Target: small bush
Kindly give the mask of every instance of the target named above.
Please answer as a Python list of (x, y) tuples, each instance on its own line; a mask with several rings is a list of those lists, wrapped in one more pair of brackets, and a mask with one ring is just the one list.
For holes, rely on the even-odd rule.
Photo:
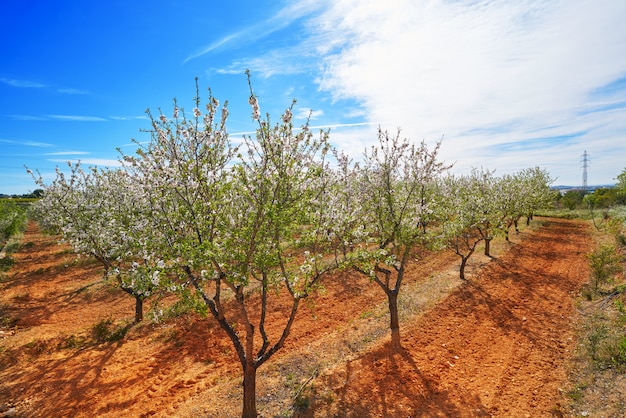
[(118, 341), (124, 338), (129, 328), (128, 326), (115, 326), (112, 319), (103, 319), (97, 323), (93, 326), (92, 331), (93, 339), (98, 343)]
[(11, 254), (15, 252), (20, 248), (20, 244), (16, 242), (13, 242), (13, 243), (6, 245), (5, 250), (6, 254)]
[(626, 335), (623, 334), (622, 328), (619, 324), (625, 322), (626, 314), (618, 313), (617, 318), (612, 314), (608, 315), (602, 314), (593, 315), (586, 324), (586, 329), (585, 346), (589, 357), (592, 361), (595, 367), (602, 370), (612, 368), (622, 372), (626, 371)]
[(593, 252), (587, 255), (587, 256), (591, 270), (591, 280), (593, 291), (598, 292), (601, 288), (601, 287), (612, 280), (614, 276), (622, 271), (621, 258), (614, 245), (602, 245)]
[(25, 351), (32, 356), (36, 357), (37, 356), (47, 352), (47, 353), (51, 352), (51, 348), (48, 340), (37, 339), (31, 341), (25, 345), (26, 350)]
[(611, 359), (613, 364), (617, 369), (622, 370), (626, 369), (626, 336), (622, 335), (617, 340), (613, 346), (611, 352)]
[(181, 293), (181, 298), (172, 305), (164, 309), (153, 309), (152, 315), (155, 321), (164, 321), (185, 316), (192, 313), (197, 313), (205, 318), (208, 314), (208, 308), (206, 305), (198, 296), (191, 292), (186, 291)]
[(87, 340), (86, 338), (81, 336), (77, 336), (73, 334), (63, 340), (60, 344), (60, 348), (71, 349), (79, 349), (85, 347), (87, 344)]
[(8, 271), (12, 267), (14, 263), (14, 259), (8, 255), (0, 259), (0, 272), (4, 272)]
[(607, 338), (609, 329), (606, 324), (602, 323), (598, 323), (598, 321), (595, 321), (591, 324), (587, 338), (587, 349), (590, 356), (593, 361), (597, 362), (601, 361), (600, 351), (602, 346), (604, 342)]

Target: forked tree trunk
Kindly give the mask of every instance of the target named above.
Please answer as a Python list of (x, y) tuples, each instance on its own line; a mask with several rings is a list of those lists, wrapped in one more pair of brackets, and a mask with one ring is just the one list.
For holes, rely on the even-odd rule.
[(392, 347), (397, 349), (401, 348), (400, 331), (399, 321), (398, 304), (398, 290), (391, 290), (386, 292), (388, 297), (388, 301), (390, 316), (390, 324)]
[(257, 367), (251, 362), (247, 362), (243, 369), (244, 378), (243, 379), (243, 405), (242, 418), (257, 418), (256, 401), (256, 375)]

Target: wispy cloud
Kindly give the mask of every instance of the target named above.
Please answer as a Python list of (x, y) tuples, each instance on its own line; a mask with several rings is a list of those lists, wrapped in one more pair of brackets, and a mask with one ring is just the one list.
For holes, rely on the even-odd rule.
[(100, 117), (94, 116), (69, 115), (46, 115), (47, 118), (63, 121), (67, 121), (90, 122), (95, 122), (108, 121), (108, 119)]
[(211, 68), (207, 70), (208, 77), (213, 74), (234, 75), (243, 74), (245, 70), (250, 70), (252, 74), (266, 79), (276, 75), (295, 75), (307, 73), (315, 69), (318, 65), (319, 56), (315, 55), (312, 51), (308, 51), (300, 45), (295, 46), (269, 50), (258, 56), (250, 56), (235, 60), (223, 67), (219, 68)]
[(56, 90), (58, 91), (57, 92), (64, 94), (73, 95), (84, 95), (89, 94), (89, 91), (79, 89), (71, 88), (60, 88)]
[(147, 120), (149, 119), (148, 116), (144, 115), (140, 116), (110, 116), (110, 119), (115, 120), (121, 121), (132, 120)]
[[(183, 64), (207, 54), (225, 48), (231, 48), (252, 43), (268, 36), (289, 26), (294, 22), (311, 13), (319, 9), (320, 5), (316, 2), (309, 0), (304, 1), (293, 2), (282, 8), (275, 14), (267, 19), (257, 24), (230, 33), (216, 40), (188, 55), (183, 62)], [(233, 71), (232, 67), (222, 71)]]
[[(9, 86), (17, 88), (29, 88), (50, 89), (54, 89), (54, 87), (44, 83), (36, 81), (19, 79), (9, 78), (0, 78), (0, 82)], [(56, 88), (56, 92), (63, 94), (74, 95), (82, 95), (89, 94), (89, 91), (81, 89), (73, 88)]]
[(377, 126), (381, 124), (378, 122), (362, 122), (360, 123), (341, 123), (321, 125), (311, 126), (309, 127), (312, 129), (345, 128), (359, 127), (368, 126), (373, 126), (373, 125)]
[(244, 34), (249, 32), (249, 30), (243, 30), (238, 32), (227, 35), (220, 39), (215, 41), (204, 47), (194, 52), (187, 56), (183, 62), (183, 65), (189, 61), (202, 56), (228, 44), (231, 42), (241, 38)]
[(19, 114), (15, 114), (13, 115), (6, 115), (9, 117), (15, 120), (30, 121), (40, 121), (47, 120), (47, 118), (41, 116), (29, 115)]
[(13, 87), (22, 88), (43, 88), (47, 87), (45, 84), (38, 82), (26, 80), (22, 80), (9, 78), (0, 78), (0, 82)]
[(87, 155), (91, 153), (84, 151), (59, 151), (55, 152), (45, 153), (44, 155), (48, 156), (65, 155)]
[(0, 142), (18, 145), (25, 146), (38, 147), (45, 148), (54, 146), (53, 144), (41, 142), (33, 141), (25, 140), (27, 141), (8, 140), (4, 139), (0, 139)]
[(324, 114), (323, 110), (315, 110), (308, 108), (299, 108), (297, 113), (296, 113), (295, 117), (299, 119), (305, 119), (309, 118), (310, 120), (314, 120), (320, 117)]
[[(84, 158), (86, 159), (80, 158), (82, 159), (74, 159), (73, 162), (79, 162), (84, 165), (92, 166), (107, 167), (121, 167), (122, 165), (119, 160), (113, 159), (91, 158)], [(48, 159), (48, 161), (58, 163), (64, 163), (68, 161), (68, 159)]]

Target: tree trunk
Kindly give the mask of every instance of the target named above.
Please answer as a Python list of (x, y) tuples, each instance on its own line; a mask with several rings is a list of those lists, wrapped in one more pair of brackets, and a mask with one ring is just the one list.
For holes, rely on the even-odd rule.
[(401, 348), (399, 319), (398, 306), (397, 300), (398, 298), (398, 290), (392, 290), (387, 292), (389, 308), (390, 316), (390, 326), (391, 332), (392, 346), (397, 349)]
[(247, 362), (243, 371), (244, 376), (243, 383), (243, 405), (242, 418), (257, 418), (256, 401), (256, 366), (250, 362)]
[(143, 321), (143, 298), (139, 296), (135, 295), (135, 323), (139, 323), (139, 322)]
[(464, 273), (465, 268), (469, 257), (461, 256), (462, 261), (461, 259), (460, 272), (460, 279), (462, 280), (466, 280)]
[(492, 239), (493, 238), (485, 238), (485, 246), (484, 255), (490, 257), (490, 243)]

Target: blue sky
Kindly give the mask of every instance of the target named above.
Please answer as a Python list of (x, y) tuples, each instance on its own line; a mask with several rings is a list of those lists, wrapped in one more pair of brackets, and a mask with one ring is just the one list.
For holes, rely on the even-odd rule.
[(626, 165), (626, 1), (620, 0), (489, 0), (416, 0), (188, 1), (76, 1), (6, 0), (0, 16), (0, 193), (25, 193), (36, 188), (23, 166), (38, 170), (47, 178), (67, 160), (112, 167), (116, 166), (118, 147), (132, 154), (131, 139), (146, 140), (146, 108), (170, 114), (173, 98), (190, 111), (198, 77), (203, 98), (208, 87), (218, 99), (229, 101), (229, 130), (234, 141), (252, 129), (245, 70), (250, 69), (263, 114), (269, 111), (276, 119), (295, 97), (298, 123), (312, 110), (312, 126), (331, 127), (331, 142), (358, 159), (365, 148), (376, 140), (376, 127), (394, 131), (400, 126), (404, 136), (433, 143), (443, 138), (441, 158), (455, 164), (453, 171), (463, 173), (480, 166), (503, 174), (534, 166), (547, 169), (559, 184), (579, 185), (582, 181), (582, 152), (590, 154), (588, 184), (610, 184)]

